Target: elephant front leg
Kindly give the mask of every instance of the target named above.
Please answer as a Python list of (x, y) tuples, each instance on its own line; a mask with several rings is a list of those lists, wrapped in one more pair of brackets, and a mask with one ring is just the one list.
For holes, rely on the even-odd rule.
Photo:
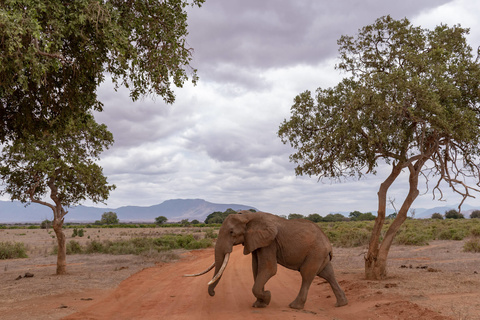
[(268, 254), (268, 250), (264, 250), (267, 248), (262, 248), (257, 250), (252, 253), (252, 264), (255, 282), (252, 291), (254, 295), (257, 299), (252, 306), (256, 308), (264, 308), (269, 304), (271, 299), (271, 295), (270, 291), (265, 291), (264, 287), (266, 283), (270, 278), (276, 274), (277, 268), (277, 264), (275, 254)]

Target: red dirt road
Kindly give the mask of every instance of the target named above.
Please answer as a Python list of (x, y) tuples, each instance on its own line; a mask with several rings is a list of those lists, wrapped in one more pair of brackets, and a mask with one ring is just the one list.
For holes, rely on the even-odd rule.
[(292, 310), (287, 305), (296, 298), (300, 286), (301, 278), (299, 273), (279, 266), (278, 273), (266, 285), (266, 289), (272, 292), (272, 300), (268, 308), (258, 309), (251, 307), (255, 299), (251, 291), (253, 280), (251, 269), (251, 257), (243, 255), (242, 246), (236, 246), (224, 274), (216, 289), (216, 296), (210, 297), (207, 292), (207, 284), (213, 275), (213, 270), (205, 275), (193, 278), (187, 278), (182, 275), (199, 272), (207, 268), (213, 261), (213, 249), (194, 251), (185, 254), (184, 258), (175, 263), (161, 265), (141, 271), (121, 283), (112, 293), (102, 300), (64, 319), (220, 319), (331, 319), (354, 320), (381, 319), (433, 319), (437, 320), (452, 319), (394, 295), (374, 292), (361, 279), (361, 274), (337, 274), (337, 279), (349, 298), (349, 305), (338, 308), (334, 307), (335, 299), (329, 284), (317, 277), (312, 284), (304, 310)]

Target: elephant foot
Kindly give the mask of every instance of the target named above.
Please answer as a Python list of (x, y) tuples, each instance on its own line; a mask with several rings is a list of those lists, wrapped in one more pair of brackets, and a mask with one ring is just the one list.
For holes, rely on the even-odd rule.
[(268, 306), (266, 305), (269, 305), (264, 302), (258, 300), (256, 301), (255, 301), (253, 305), (252, 306), (252, 307), (257, 308), (264, 308)]
[(303, 302), (303, 303), (296, 300), (294, 301), (293, 302), (289, 304), (289, 307), (293, 309), (303, 309), (304, 307), (305, 302)]
[(271, 299), (271, 295), (270, 291), (264, 291), (262, 295), (264, 296), (261, 298), (257, 298), (257, 299), (252, 306), (255, 308), (264, 308), (269, 304)]
[(335, 307), (340, 307), (344, 306), (348, 304), (348, 300), (345, 298), (346, 299), (337, 300), (336, 305), (335, 303)]

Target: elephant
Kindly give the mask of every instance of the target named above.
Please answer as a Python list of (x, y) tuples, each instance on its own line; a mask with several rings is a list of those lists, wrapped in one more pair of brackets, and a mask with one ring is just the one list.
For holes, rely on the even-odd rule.
[(340, 307), (349, 304), (344, 292), (340, 287), (336, 280), (331, 262), (332, 256), (332, 247), (328, 239), (319, 226), (312, 222), (304, 219), (296, 219), (290, 220), (265, 212), (241, 211), (237, 214), (229, 214), (221, 225), (215, 247), (215, 262), (206, 270), (200, 273), (184, 276), (198, 276), (206, 273), (215, 267), (215, 275), (208, 284), (208, 292), (210, 296), (214, 296), (216, 287), (227, 265), (233, 246), (241, 244), (244, 246), (243, 254), (247, 255), (251, 253), (254, 282), (252, 291), (256, 299), (252, 307), (259, 308), (264, 308), (270, 303), (271, 297), (270, 291), (265, 291), (264, 287), (267, 282), (277, 271), (277, 263), (289, 269), (300, 271), (302, 279), (301, 287), (297, 297), (289, 306), (294, 309), (303, 309), (306, 301), (309, 288), (316, 275), (324, 279), (330, 284), (336, 298), (336, 306)]

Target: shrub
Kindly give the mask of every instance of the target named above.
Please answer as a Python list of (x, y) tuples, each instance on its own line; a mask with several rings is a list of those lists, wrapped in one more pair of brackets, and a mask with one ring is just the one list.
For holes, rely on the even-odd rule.
[(473, 239), (466, 241), (464, 245), (463, 250), (466, 252), (476, 252), (476, 253), (480, 252), (480, 238), (473, 238)]
[(413, 230), (409, 230), (407, 231), (401, 232), (397, 234), (394, 240), (395, 244), (408, 245), (416, 245), (414, 246), (428, 245), (429, 236), (425, 233), (412, 231)]
[(335, 245), (342, 247), (355, 247), (367, 245), (369, 242), (370, 236), (370, 232), (364, 229), (357, 228), (353, 228), (348, 232), (341, 232), (337, 234), (335, 241)]
[(457, 210), (453, 209), (452, 210), (446, 211), (445, 214), (445, 219), (464, 219), (464, 215), (458, 212)]
[(439, 213), (433, 213), (431, 217), (433, 219), (438, 219), (443, 220), (443, 216)]
[(470, 235), (474, 237), (480, 237), (480, 226), (475, 226), (470, 229)]
[(84, 251), (83, 250), (81, 246), (77, 241), (71, 240), (67, 243), (66, 248), (67, 254), (80, 254)]
[(1, 242), (0, 243), (0, 260), (7, 259), (23, 258), (27, 258), (29, 256), (27, 256), (25, 247), (23, 243)]
[(480, 218), (480, 210), (475, 210), (471, 213), (470, 218)]
[(214, 229), (212, 228), (210, 228), (205, 231), (205, 238), (214, 239), (216, 239), (218, 236), (218, 234), (214, 232)]
[(457, 229), (449, 228), (451, 229), (446, 229), (441, 231), (438, 236), (438, 239), (443, 240), (462, 240), (464, 239), (466, 235), (466, 231), (462, 229)]

